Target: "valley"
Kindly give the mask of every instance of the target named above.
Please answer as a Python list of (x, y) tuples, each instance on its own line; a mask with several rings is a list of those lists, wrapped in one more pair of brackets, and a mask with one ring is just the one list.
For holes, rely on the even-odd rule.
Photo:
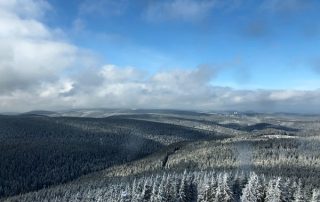
[(56, 112), (37, 111), (15, 115), (0, 115), (0, 160), (0, 201), (205, 201), (270, 201), (272, 197), (277, 197), (284, 201), (292, 201), (300, 197), (301, 201), (318, 200), (320, 196), (320, 155), (319, 151), (320, 141), (320, 117), (316, 115), (246, 113), (236, 112), (197, 112), (173, 110), (110, 110), (97, 109), (89, 111), (85, 110)]

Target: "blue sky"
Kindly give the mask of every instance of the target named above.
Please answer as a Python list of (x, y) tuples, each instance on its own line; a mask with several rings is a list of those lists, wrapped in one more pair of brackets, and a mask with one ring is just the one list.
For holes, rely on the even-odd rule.
[(242, 110), (303, 112), (320, 111), (320, 21), (320, 1), (312, 0), (150, 0), (1, 0), (0, 8), (0, 111), (24, 111), (34, 109), (56, 109), (90, 107), (178, 108), (184, 109), (223, 110), (237, 109)]
[[(132, 66), (146, 69), (151, 72), (159, 69), (174, 68), (193, 68), (202, 64), (207, 64), (221, 66), (230, 66), (220, 73), (213, 83), (217, 85), (230, 85), (237, 88), (294, 89), (317, 89), (319, 77), (313, 70), (312, 61), (319, 57), (320, 37), (319, 2), (315, 1), (284, 0), (256, 1), (193, 1), (189, 0), (171, 1), (128, 1), (124, 0), (116, 1), (105, 0), (81, 1), (61, 1), (53, 0), (49, 2), (55, 10), (45, 19), (51, 27), (59, 27), (68, 33), (68, 39), (79, 46), (95, 51), (103, 61), (121, 66)], [(201, 3), (207, 5), (202, 8), (195, 8), (194, 12), (187, 10), (191, 7)], [(155, 14), (151, 12), (180, 12), (180, 14)], [(168, 7), (176, 2), (176, 8)]]

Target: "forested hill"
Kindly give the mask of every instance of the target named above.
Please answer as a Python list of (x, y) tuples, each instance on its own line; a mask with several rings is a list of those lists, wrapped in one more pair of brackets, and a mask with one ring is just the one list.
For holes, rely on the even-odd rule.
[(319, 146), (319, 138), (306, 138), (298, 139), (298, 137), (272, 138), (268, 136), (245, 139), (230, 138), (222, 140), (199, 141), (172, 145), (156, 153), (142, 159), (109, 168), (105, 170), (86, 175), (76, 180), (66, 184), (32, 193), (7, 199), (6, 201), (106, 201), (230, 201), (319, 201), (320, 158), (318, 150)]
[[(13, 116), (0, 116), (0, 193), (2, 200), (17, 201), (88, 201), (87, 195), (92, 195), (91, 201), (106, 200), (112, 195), (117, 199), (127, 195), (129, 201), (135, 200), (135, 197), (144, 197), (146, 201), (150, 200), (152, 189), (158, 189), (154, 194), (159, 194), (160, 188), (165, 183), (173, 182), (179, 188), (185, 169), (187, 173), (186, 190), (194, 190), (189, 193), (196, 200), (201, 201), (204, 183), (209, 179), (218, 182), (209, 189), (215, 201), (219, 182), (226, 183), (232, 192), (232, 201), (240, 199), (253, 171), (259, 178), (261, 197), (266, 197), (269, 182), (274, 186), (281, 184), (281, 194), (286, 180), (290, 180), (290, 188), (300, 183), (303, 197), (310, 199), (316, 195), (320, 181), (320, 154), (318, 150), (320, 143), (320, 122), (317, 117), (283, 116), (232, 114), (179, 113), (166, 111), (159, 113), (115, 114), (111, 116), (100, 118), (54, 116), (50, 113), (31, 113)], [(167, 197), (177, 197), (180, 191), (171, 188)], [(237, 185), (239, 175), (244, 181)], [(10, 196), (26, 193), (31, 193), (11, 198)], [(138, 187), (138, 191), (133, 192), (133, 187)], [(152, 198), (156, 201), (166, 201), (158, 199)], [(228, 179), (222, 180), (226, 174)], [(148, 192), (149, 196), (141, 196)], [(211, 176), (207, 180), (205, 176)], [(294, 194), (291, 190), (292, 199)]]
[(112, 117), (100, 119), (93, 118), (49, 117), (41, 115), (30, 114), (17, 116), (0, 116), (0, 188), (0, 196), (5, 196), (12, 195), (38, 189), (52, 185), (69, 181), (87, 173), (140, 158), (159, 150), (165, 146), (176, 142), (197, 140), (202, 139), (207, 139), (224, 138), (221, 136), (215, 136), (214, 132), (208, 131), (203, 131), (195, 129), (171, 124), (150, 122), (146, 121)]

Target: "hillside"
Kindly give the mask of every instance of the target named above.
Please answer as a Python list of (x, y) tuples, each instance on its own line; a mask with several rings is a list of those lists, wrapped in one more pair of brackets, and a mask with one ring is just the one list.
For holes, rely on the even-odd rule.
[[(1, 152), (1, 180), (1, 195), (5, 197), (40, 189), (42, 190), (7, 199), (7, 201), (86, 201), (85, 193), (103, 192), (107, 198), (113, 191), (106, 193), (113, 187), (119, 187), (118, 193), (125, 191), (126, 187), (132, 187), (134, 181), (139, 181), (139, 185), (153, 183), (155, 176), (163, 176), (156, 179), (157, 187), (161, 182), (160, 178), (176, 181), (177, 186), (180, 186), (184, 171), (188, 173), (189, 185), (193, 184), (198, 190), (203, 184), (204, 176), (209, 175), (216, 181), (224, 175), (228, 175), (228, 186), (234, 186), (239, 176), (244, 179), (243, 183), (231, 194), (233, 198), (240, 198), (242, 191), (253, 172), (258, 175), (260, 180), (265, 178), (265, 184), (261, 181), (261, 186), (267, 187), (268, 181), (282, 178), (281, 183), (287, 179), (302, 185), (304, 197), (312, 197), (313, 189), (318, 190), (320, 175), (319, 133), (320, 129), (318, 117), (306, 118), (294, 115), (290, 117), (263, 115), (248, 116), (244, 114), (239, 115), (221, 114), (170, 113), (166, 112), (161, 113), (133, 114), (124, 114), (102, 118), (53, 117), (44, 115), (28, 114), (17, 116), (1, 116), (0, 127), (1, 150), (6, 152)], [(200, 197), (194, 193), (195, 198)], [(266, 191), (260, 191), (265, 195)]]
[[(171, 201), (175, 198), (181, 197), (181, 185), (185, 183), (183, 190), (188, 197), (185, 201), (200, 201), (201, 196), (211, 198), (210, 202), (225, 195), (217, 193), (218, 186), (227, 187), (228, 197), (234, 201), (239, 200), (248, 185), (249, 181), (256, 176), (260, 189), (256, 191), (260, 198), (266, 197), (268, 191), (278, 182), (280, 197), (288, 197), (288, 201), (294, 200), (295, 194), (299, 194), (306, 200), (316, 196), (319, 192), (320, 157), (318, 153), (319, 139), (309, 138), (302, 140), (297, 137), (267, 137), (258, 137), (250, 140), (231, 138), (220, 141), (201, 141), (172, 145), (148, 157), (84, 176), (75, 181), (49, 189), (45, 189), (38, 192), (8, 199), (7, 201), (41, 201), (45, 200), (52, 201), (85, 201), (89, 200), (96, 201), (114, 201), (123, 200), (134, 201), (139, 199), (147, 201), (151, 200), (156, 201)], [(296, 193), (296, 189), (299, 185), (300, 192)]]
[(35, 115), (24, 115), (18, 116), (0, 116), (0, 158), (1, 162), (0, 167), (0, 188), (0, 196), (6, 196), (24, 192), (43, 188), (54, 184), (66, 182), (87, 173), (137, 159), (152, 153), (165, 146), (176, 142), (203, 139), (208, 139), (223, 138), (211, 132), (198, 130), (191, 128), (169, 124), (113, 117), (103, 119), (85, 118), (76, 118), (50, 117)]

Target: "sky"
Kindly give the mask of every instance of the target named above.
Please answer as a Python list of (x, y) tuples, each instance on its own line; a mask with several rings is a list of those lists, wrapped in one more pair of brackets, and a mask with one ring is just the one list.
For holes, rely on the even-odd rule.
[(0, 112), (20, 112), (32, 110), (56, 110), (78, 108), (155, 108), (220, 111), (227, 110), (274, 112), (320, 113), (320, 12), (320, 1), (312, 0), (81, 0), (0, 0)]

